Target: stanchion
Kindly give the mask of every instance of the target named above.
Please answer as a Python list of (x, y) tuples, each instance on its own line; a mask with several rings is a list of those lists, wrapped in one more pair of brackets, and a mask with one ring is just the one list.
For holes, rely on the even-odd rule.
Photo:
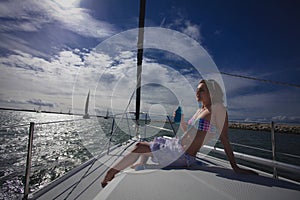
[(29, 136), (28, 143), (27, 159), (26, 166), (25, 183), (24, 195), (23, 199), (28, 199), (29, 191), (30, 174), (31, 168), (32, 149), (33, 141), (34, 126), (34, 122), (30, 122)]
[[(276, 161), (276, 151), (275, 136), (275, 132), (274, 123), (272, 120), (271, 125), (271, 133), (272, 149), (272, 157), (273, 161)], [(277, 179), (278, 177), (277, 173), (277, 169), (275, 165), (273, 167), (273, 178)]]

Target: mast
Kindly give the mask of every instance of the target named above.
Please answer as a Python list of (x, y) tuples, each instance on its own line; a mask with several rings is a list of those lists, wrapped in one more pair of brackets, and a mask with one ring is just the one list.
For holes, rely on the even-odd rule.
[(140, 4), (139, 23), (138, 41), (137, 46), (138, 50), (137, 55), (137, 75), (136, 94), (136, 113), (135, 113), (137, 125), (139, 125), (140, 104), (141, 92), (141, 77), (142, 69), (143, 51), (144, 34), (144, 30), (145, 12), (146, 0), (140, 0)]

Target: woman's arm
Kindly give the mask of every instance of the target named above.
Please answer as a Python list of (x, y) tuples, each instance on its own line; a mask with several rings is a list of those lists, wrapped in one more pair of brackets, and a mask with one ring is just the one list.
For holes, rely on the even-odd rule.
[(220, 136), (221, 143), (223, 144), (225, 152), (227, 156), (231, 166), (234, 171), (238, 173), (251, 174), (257, 174), (257, 173), (251, 170), (244, 169), (239, 167), (236, 163), (236, 162), (228, 137), (228, 115), (226, 111), (226, 115), (224, 123), (223, 129)]
[(187, 130), (187, 124), (184, 120), (184, 114), (182, 114), (181, 117), (180, 126), (183, 132), (186, 132)]
[(237, 169), (238, 166), (237, 165), (234, 156), (231, 146), (229, 142), (228, 135), (228, 116), (226, 112), (226, 115), (224, 123), (223, 129), (220, 136), (221, 143), (223, 144), (224, 150), (227, 156), (233, 170)]

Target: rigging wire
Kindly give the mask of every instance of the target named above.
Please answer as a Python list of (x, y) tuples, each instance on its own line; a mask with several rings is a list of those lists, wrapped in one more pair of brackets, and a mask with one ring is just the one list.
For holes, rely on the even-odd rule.
[(224, 72), (220, 72), (221, 74), (234, 77), (242, 78), (252, 80), (268, 83), (274, 84), (287, 86), (291, 87), (295, 87), (300, 88), (300, 85), (296, 84), (288, 83), (286, 82), (276, 81), (265, 79), (258, 78), (249, 76), (240, 75)]

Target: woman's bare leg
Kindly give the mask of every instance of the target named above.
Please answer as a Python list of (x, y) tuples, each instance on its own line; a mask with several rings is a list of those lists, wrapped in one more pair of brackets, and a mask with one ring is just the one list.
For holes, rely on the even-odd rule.
[(123, 158), (115, 165), (110, 169), (108, 171), (104, 179), (101, 183), (104, 188), (110, 180), (111, 181), (117, 173), (121, 171), (135, 163), (141, 155), (150, 156), (152, 155), (149, 143), (145, 142), (139, 142), (141, 143), (137, 143), (136, 147), (128, 154)]
[(130, 167), (134, 169), (135, 168), (138, 166), (140, 166), (145, 165), (148, 160), (149, 156), (144, 154), (140, 156), (140, 162), (133, 165)]

